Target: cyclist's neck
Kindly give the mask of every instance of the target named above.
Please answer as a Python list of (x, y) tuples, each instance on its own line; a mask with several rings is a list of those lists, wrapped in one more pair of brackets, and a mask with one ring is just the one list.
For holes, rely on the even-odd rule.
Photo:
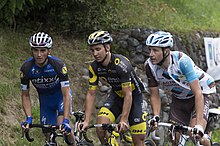
[(170, 56), (168, 56), (165, 60), (161, 66), (161, 68), (165, 69), (163, 70), (168, 70), (169, 64), (170, 66)]
[(107, 56), (105, 60), (102, 64), (102, 66), (106, 66), (110, 63), (111, 57), (111, 52), (109, 52), (108, 51)]

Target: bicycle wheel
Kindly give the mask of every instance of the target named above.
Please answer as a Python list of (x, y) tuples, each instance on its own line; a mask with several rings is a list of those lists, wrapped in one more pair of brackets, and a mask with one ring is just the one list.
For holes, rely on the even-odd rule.
[(146, 139), (144, 143), (145, 145), (146, 146), (156, 146), (155, 142), (154, 141), (150, 139)]

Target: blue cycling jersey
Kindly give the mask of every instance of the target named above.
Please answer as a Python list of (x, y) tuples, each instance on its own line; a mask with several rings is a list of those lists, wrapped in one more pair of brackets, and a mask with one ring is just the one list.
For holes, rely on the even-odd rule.
[(34, 61), (33, 57), (29, 59), (22, 65), (21, 70), (21, 86), (22, 90), (26, 90), (29, 89), (29, 81), (30, 83), (30, 80), (37, 90), (40, 96), (41, 95), (45, 95), (52, 94), (55, 92), (61, 92), (61, 87), (69, 86), (69, 82), (68, 77), (66, 65), (59, 59), (55, 57), (51, 56), (48, 56), (48, 63), (43, 67), (38, 67), (34, 62)]

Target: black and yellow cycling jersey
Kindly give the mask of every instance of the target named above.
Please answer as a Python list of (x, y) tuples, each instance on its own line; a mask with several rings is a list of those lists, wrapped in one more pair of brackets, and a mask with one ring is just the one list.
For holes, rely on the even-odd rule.
[(123, 97), (122, 91), (122, 87), (131, 86), (132, 88), (132, 92), (140, 94), (142, 89), (142, 85), (139, 79), (136, 75), (134, 70), (130, 62), (127, 58), (122, 55), (116, 54), (112, 54), (111, 57), (110, 63), (105, 67), (96, 61), (93, 62), (89, 67), (89, 73), (90, 77), (89, 82), (89, 86), (90, 90), (96, 90), (98, 85), (99, 78), (101, 78), (105, 81), (111, 85), (112, 89), (118, 96)]
[(98, 85), (99, 78), (103, 79), (105, 81), (110, 84), (112, 88), (111, 92), (109, 96), (100, 110), (98, 114), (98, 116), (102, 116), (107, 117), (109, 118), (111, 122), (115, 122), (115, 118), (116, 120), (122, 112), (122, 110), (124, 102), (124, 96), (122, 93), (122, 88), (128, 86), (132, 87), (132, 103), (131, 108), (128, 119), (130, 127), (131, 133), (134, 134), (145, 134), (146, 132), (146, 114), (143, 110), (142, 108), (143, 104), (142, 88), (142, 84), (139, 79), (136, 75), (134, 70), (129, 60), (125, 57), (121, 55), (117, 54), (112, 54), (111, 57), (110, 63), (105, 67), (96, 61), (95, 61), (89, 66), (90, 80), (89, 79), (90, 90), (96, 90), (96, 89)]

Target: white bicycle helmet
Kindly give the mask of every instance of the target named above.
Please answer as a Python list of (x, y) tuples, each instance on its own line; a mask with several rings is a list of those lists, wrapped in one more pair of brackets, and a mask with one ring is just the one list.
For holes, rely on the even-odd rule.
[(87, 42), (89, 46), (92, 45), (100, 44), (104, 44), (106, 43), (110, 44), (113, 40), (111, 36), (107, 31), (103, 31), (99, 30), (100, 31), (96, 31), (89, 35)]
[(52, 38), (47, 34), (43, 32), (40, 32), (36, 33), (30, 37), (30, 41), (29, 42), (30, 46), (34, 48), (37, 47), (45, 47), (49, 49), (52, 47)]
[(172, 37), (171, 33), (162, 31), (159, 31), (154, 33), (150, 35), (149, 35), (146, 41), (146, 45), (149, 46), (153, 46), (160, 47), (165, 48), (163, 47), (168, 47), (172, 48), (173, 46), (173, 35)]

